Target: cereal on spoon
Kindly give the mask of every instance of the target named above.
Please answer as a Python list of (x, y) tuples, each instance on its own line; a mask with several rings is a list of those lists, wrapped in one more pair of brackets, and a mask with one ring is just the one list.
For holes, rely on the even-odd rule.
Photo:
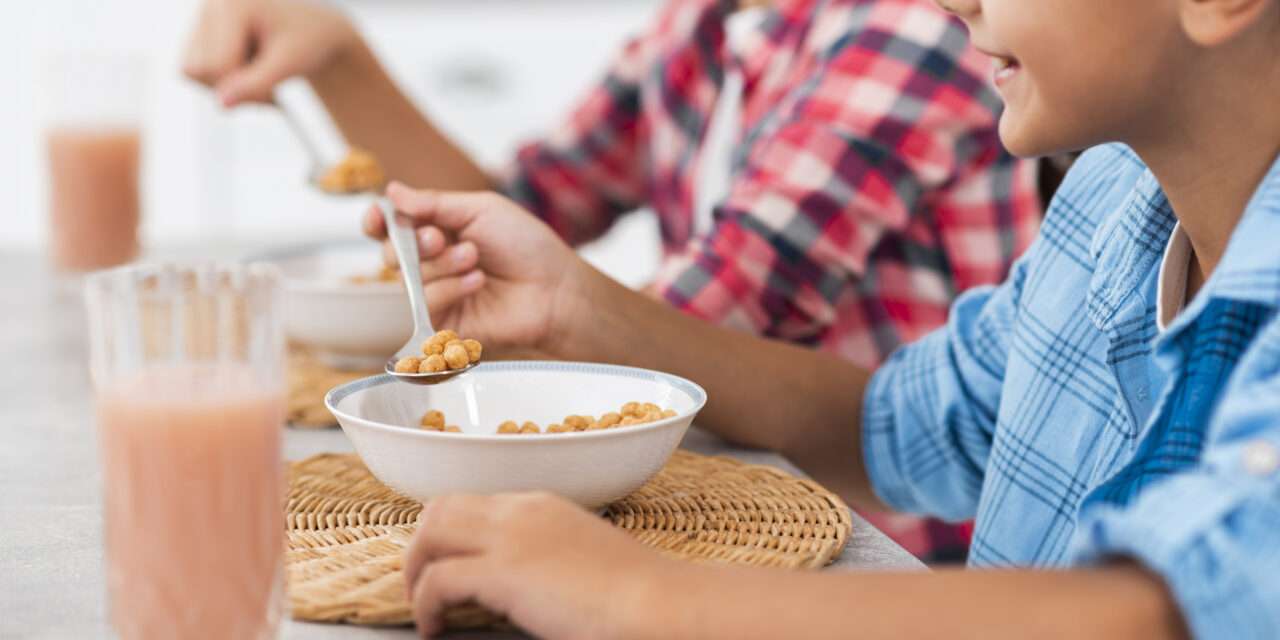
[(366, 150), (352, 148), (344, 158), (321, 176), (318, 181), (320, 188), (328, 193), (343, 194), (377, 190), (382, 188), (386, 181), (386, 174), (375, 157)]
[(402, 358), (395, 363), (396, 373), (435, 373), (464, 368), (480, 360), (483, 349), (479, 341), (472, 339), (460, 339), (456, 332), (447, 329), (439, 331), (422, 345), (423, 357), (411, 356)]

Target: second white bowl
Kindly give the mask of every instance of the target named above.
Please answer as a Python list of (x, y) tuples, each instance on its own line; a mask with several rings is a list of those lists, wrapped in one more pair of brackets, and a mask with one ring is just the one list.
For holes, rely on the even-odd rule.
[(353, 283), (352, 276), (375, 274), (382, 265), (380, 249), (376, 242), (358, 241), (327, 243), (274, 252), (253, 258), (277, 265), (281, 271), (287, 311), (286, 330), (290, 339), (309, 347), (325, 365), (348, 370), (380, 370), (388, 357), (400, 348), (412, 334), (412, 322), (408, 302), (401, 281)]

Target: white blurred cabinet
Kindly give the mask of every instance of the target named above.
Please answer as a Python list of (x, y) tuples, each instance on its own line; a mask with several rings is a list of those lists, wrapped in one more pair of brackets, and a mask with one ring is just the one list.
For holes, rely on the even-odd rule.
[[(198, 4), (197, 0), (50, 0), (33, 4), (0, 2), (0, 20), (27, 21), (32, 27), (5, 44), (18, 62), (13, 86), (38, 86), (39, 59), (47, 52), (69, 49), (141, 51), (151, 58), (152, 69), (144, 154), (145, 235), (149, 244), (184, 243), (208, 237), (295, 233), (311, 238), (358, 234), (356, 212), (349, 202), (336, 203), (307, 191), (300, 182), (307, 161), (274, 110), (254, 107), (226, 114), (215, 107), (209, 95), (177, 76), (182, 45)], [(398, 82), (427, 113), (484, 164), (498, 167), (522, 139), (538, 134), (557, 122), (599, 74), (624, 39), (644, 26), (660, 0), (348, 0), (343, 3)], [(0, 119), (27, 126), (3, 132), (0, 143), (13, 142), (12, 152), (0, 160), (0, 173), (14, 179), (18, 205), (4, 215), (0, 247), (40, 244), (44, 229), (44, 171), (37, 97), (18, 95), (0, 103)], [(593, 260), (624, 281), (639, 283), (653, 268), (658, 250), (655, 226), (648, 216), (632, 216), (615, 235), (587, 251)]]

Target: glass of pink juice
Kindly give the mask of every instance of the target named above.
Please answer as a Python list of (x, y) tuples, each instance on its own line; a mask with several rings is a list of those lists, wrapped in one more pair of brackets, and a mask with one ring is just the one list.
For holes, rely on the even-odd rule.
[(148, 64), (145, 58), (129, 54), (86, 50), (48, 53), (38, 80), (39, 110), (44, 136), (48, 190), (49, 251), (54, 266), (61, 272), (77, 273), (121, 265), (136, 259), (140, 249), (142, 147)]
[(132, 261), (139, 252), (140, 197), (139, 193), (140, 133), (137, 127), (110, 127), (100, 126), (63, 126), (46, 131), (47, 152), (50, 182), (49, 202), (50, 250), (54, 265), (62, 271), (84, 271), (114, 266)]
[(111, 624), (119, 637), (129, 639), (173, 638), (248, 639), (275, 637), (281, 611), (284, 538), (281, 432), (285, 414), (282, 309), (277, 276), (272, 268), (258, 265), (201, 266), (141, 265), (94, 273), (85, 284), (90, 333), (90, 365), (95, 393), (103, 478), (104, 526), (107, 584)]

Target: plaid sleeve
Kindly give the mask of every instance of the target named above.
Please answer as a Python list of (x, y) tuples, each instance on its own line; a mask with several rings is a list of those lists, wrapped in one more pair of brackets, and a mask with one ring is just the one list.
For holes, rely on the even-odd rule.
[(640, 110), (640, 83), (651, 59), (649, 41), (642, 37), (631, 40), (612, 63), (603, 80), (592, 88), (571, 112), (567, 120), (547, 138), (529, 143), (519, 149), (501, 181), (501, 190), (547, 223), (563, 238), (572, 244), (586, 242), (604, 233), (618, 216), (642, 205), (647, 197)]
[[(852, 280), (866, 276), (872, 253), (885, 233), (906, 233), (914, 218), (928, 211), (948, 230), (940, 241), (962, 258), (950, 267), (961, 285), (1000, 281), (1014, 252), (1008, 245), (1016, 233), (1022, 249), (1033, 235), (1034, 194), (1012, 184), (1025, 178), (993, 139), (998, 103), (978, 73), (982, 67), (969, 57), (963, 29), (932, 8), (914, 3), (911, 16), (900, 16), (903, 3), (869, 3), (818, 60), (807, 80), (793, 88), (740, 152), (732, 187), (715, 211), (714, 229), (666, 259), (652, 289), (676, 307), (707, 320), (801, 343), (816, 340), (837, 321), (837, 306)], [(945, 313), (945, 301), (903, 315), (940, 319)], [(938, 193), (945, 186), (958, 196), (940, 204)], [(916, 268), (904, 258), (905, 273)], [(910, 298), (895, 302), (920, 304)], [(1019, 207), (1027, 215), (1010, 214)]]
[(946, 326), (895, 352), (876, 373), (864, 394), (862, 434), (864, 457), (873, 488), (885, 503), (900, 511), (931, 514), (949, 520), (969, 519), (975, 516), (993, 436), (1017, 309), (1027, 261), (1034, 256), (1035, 247), (1015, 265), (1010, 279), (1001, 285), (970, 289), (955, 302)]

